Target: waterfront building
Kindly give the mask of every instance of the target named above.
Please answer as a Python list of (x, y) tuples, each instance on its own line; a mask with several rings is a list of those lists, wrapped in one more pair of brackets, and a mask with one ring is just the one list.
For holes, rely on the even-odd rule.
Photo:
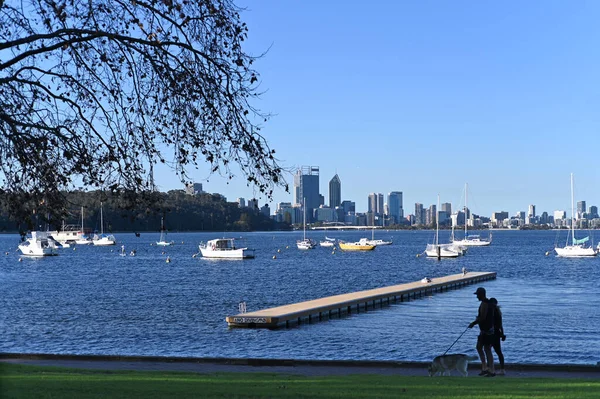
[(447, 225), (449, 221), (450, 215), (445, 211), (440, 211), (436, 214), (438, 215), (438, 220), (440, 225)]
[(598, 209), (598, 207), (596, 206), (591, 206), (590, 205), (588, 214), (590, 219), (595, 219), (599, 218)]
[(248, 200), (247, 204), (248, 208), (250, 208), (257, 211), (259, 210), (258, 204), (258, 200), (254, 198), (255, 199), (252, 199)]
[(356, 206), (354, 201), (346, 200), (345, 200), (341, 203), (340, 207), (341, 206), (344, 212), (344, 214), (347, 214), (351, 212), (353, 213), (356, 212)]
[(508, 220), (508, 212), (504, 211), (500, 211), (502, 212), (493, 212), (491, 218), (491, 222), (494, 227), (502, 227), (504, 224), (504, 220)]
[(185, 186), (185, 193), (189, 195), (196, 195), (200, 194), (204, 192), (203, 189), (202, 183), (186, 183)]
[(451, 203), (442, 203), (441, 206), (440, 211), (448, 213), (447, 214), (447, 215), (451, 215), (452, 213), (452, 208)]
[(586, 212), (586, 201), (578, 201), (577, 204), (577, 212), (575, 217), (576, 219), (580, 219), (583, 218), (583, 217)]
[(340, 206), (341, 202), (341, 181), (337, 173), (330, 181), (329, 184), (329, 207), (334, 208)]
[(246, 206), (246, 202), (244, 198), (240, 197), (241, 198), (237, 198), (238, 207), (241, 208), (247, 207)]
[(388, 194), (388, 213), (390, 217), (392, 223), (397, 224), (401, 223), (401, 219), (405, 218), (404, 217), (403, 206), (403, 193), (400, 191), (393, 191)]
[(383, 208), (384, 203), (383, 194), (379, 193), (370, 193), (368, 197), (368, 212), (371, 212), (377, 216), (384, 214), (384, 206)]
[(307, 221), (312, 221), (314, 217), (314, 210), (319, 208), (321, 202), (319, 190), (319, 166), (303, 166), (298, 169), (294, 178), (294, 204), (303, 204), (306, 208)]
[(264, 215), (265, 216), (269, 217), (270, 215), (270, 208), (268, 204), (266, 204), (260, 208), (260, 213)]
[(420, 203), (415, 203), (415, 204), (414, 225), (419, 226), (419, 225), (423, 225), (425, 221), (424, 218), (424, 209), (422, 204)]
[(317, 209), (316, 210), (316, 220), (322, 222), (332, 222), (337, 221), (336, 219), (335, 211), (334, 209), (329, 207), (322, 206)]
[(535, 218), (536, 215), (535, 210), (535, 205), (529, 205), (528, 210), (528, 214), (526, 215), (530, 218)]
[(434, 226), (436, 223), (436, 217), (437, 207), (434, 203), (427, 209), (426, 213), (425, 224), (429, 226)]

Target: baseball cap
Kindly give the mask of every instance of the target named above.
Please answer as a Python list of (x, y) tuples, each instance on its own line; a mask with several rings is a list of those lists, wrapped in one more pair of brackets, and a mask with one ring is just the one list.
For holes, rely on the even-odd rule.
[(485, 295), (486, 293), (486, 292), (485, 288), (481, 287), (480, 287), (473, 293), (476, 295), (480, 294)]

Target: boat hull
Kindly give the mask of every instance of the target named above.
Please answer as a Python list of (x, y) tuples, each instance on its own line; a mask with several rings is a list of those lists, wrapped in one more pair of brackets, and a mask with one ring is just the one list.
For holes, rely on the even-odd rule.
[(591, 247), (571, 246), (567, 246), (562, 248), (555, 248), (555, 251), (558, 257), (592, 257), (597, 255), (597, 250)]
[(452, 242), (457, 245), (466, 247), (473, 246), (489, 246), (491, 243), (491, 241), (479, 240), (456, 240)]
[(346, 243), (340, 242), (339, 245), (340, 249), (346, 251), (370, 251), (375, 249), (376, 247), (375, 245), (371, 245), (362, 243)]
[(220, 259), (249, 259), (255, 257), (254, 249), (243, 248), (231, 249), (220, 249), (212, 250), (211, 248), (199, 247), (200, 251), (203, 257), (207, 258)]
[(427, 257), (438, 258), (455, 258), (461, 256), (460, 250), (454, 249), (452, 247), (445, 245), (435, 245), (429, 244), (425, 251)]

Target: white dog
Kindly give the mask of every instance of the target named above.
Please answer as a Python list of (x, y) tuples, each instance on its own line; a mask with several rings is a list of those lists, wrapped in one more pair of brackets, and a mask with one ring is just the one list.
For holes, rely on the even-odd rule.
[(479, 360), (477, 356), (470, 356), (463, 354), (449, 354), (435, 357), (428, 368), (429, 376), (433, 376), (440, 375), (444, 376), (450, 374), (452, 370), (457, 370), (462, 376), (467, 377), (469, 372), (467, 370), (469, 361)]

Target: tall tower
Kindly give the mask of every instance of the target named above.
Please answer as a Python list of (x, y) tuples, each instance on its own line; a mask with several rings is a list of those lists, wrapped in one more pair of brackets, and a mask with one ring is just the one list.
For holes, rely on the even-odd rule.
[(295, 204), (301, 204), (305, 201), (307, 220), (312, 222), (313, 218), (313, 210), (319, 208), (320, 203), (319, 184), (319, 166), (303, 166), (298, 169), (296, 174), (294, 177), (294, 200)]
[(388, 204), (389, 214), (392, 222), (397, 224), (404, 217), (403, 208), (403, 193), (400, 191), (393, 191), (388, 194)]
[(329, 207), (334, 208), (341, 205), (341, 181), (338, 175), (336, 173), (335, 176), (330, 180), (329, 185)]

